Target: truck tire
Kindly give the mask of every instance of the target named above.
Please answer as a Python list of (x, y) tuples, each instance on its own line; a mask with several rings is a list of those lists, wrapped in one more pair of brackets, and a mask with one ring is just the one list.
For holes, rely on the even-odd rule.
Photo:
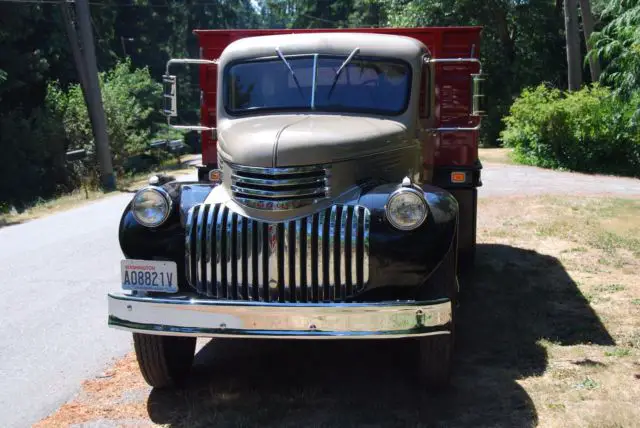
[(436, 280), (447, 284), (446, 291), (451, 302), (452, 310), (451, 328), (449, 334), (442, 334), (418, 338), (419, 346), (419, 373), (421, 382), (426, 389), (435, 391), (444, 389), (449, 386), (452, 370), (455, 333), (455, 324), (458, 290), (456, 254), (458, 245), (453, 245), (440, 267), (444, 269), (438, 273)]
[(133, 333), (134, 346), (140, 370), (146, 382), (154, 388), (166, 388), (182, 384), (189, 374), (193, 362), (196, 343), (196, 337), (182, 337), (153, 335), (137, 333)]

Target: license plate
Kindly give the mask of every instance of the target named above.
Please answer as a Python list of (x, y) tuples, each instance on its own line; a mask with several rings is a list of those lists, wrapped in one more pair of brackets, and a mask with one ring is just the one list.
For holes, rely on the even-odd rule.
[(121, 261), (122, 288), (126, 290), (174, 293), (178, 292), (177, 277), (177, 266), (175, 262), (167, 261), (156, 261), (127, 259)]

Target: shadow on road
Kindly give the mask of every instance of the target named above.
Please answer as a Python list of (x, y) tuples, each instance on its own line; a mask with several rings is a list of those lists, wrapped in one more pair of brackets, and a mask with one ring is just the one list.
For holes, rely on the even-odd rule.
[(422, 391), (415, 381), (413, 341), (259, 341), (215, 340), (208, 343), (197, 355), (192, 379), (183, 391), (153, 390), (148, 400), (148, 412), (153, 422), (175, 426), (368, 426), (400, 427), (413, 426), (534, 426), (537, 422), (537, 413), (532, 400), (515, 380), (543, 373), (547, 366), (547, 354), (538, 341), (545, 338), (565, 346), (587, 342), (609, 346), (614, 342), (558, 259), (531, 251), (500, 245), (481, 245), (478, 249), (478, 265), (472, 276), (463, 280), (462, 284), (467, 290), (460, 308), (457, 330), (456, 371), (451, 388), (446, 393), (431, 395)]

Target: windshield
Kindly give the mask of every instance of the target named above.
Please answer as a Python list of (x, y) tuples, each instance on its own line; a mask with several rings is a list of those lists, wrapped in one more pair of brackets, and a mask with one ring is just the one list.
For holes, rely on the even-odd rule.
[(403, 61), (379, 58), (352, 58), (337, 75), (339, 68), (345, 63), (345, 57), (331, 57), (317, 55), (286, 57), (286, 62), (279, 58), (236, 63), (227, 68), (225, 76), (225, 107), (230, 114), (240, 114), (264, 110), (285, 111), (314, 110), (340, 112), (365, 112), (388, 115), (399, 115), (407, 109), (411, 77), (411, 71), (409, 65)]

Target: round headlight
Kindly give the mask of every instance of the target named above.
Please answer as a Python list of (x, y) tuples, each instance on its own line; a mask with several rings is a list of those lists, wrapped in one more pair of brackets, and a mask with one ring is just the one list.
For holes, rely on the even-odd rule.
[(132, 205), (132, 212), (136, 220), (142, 225), (148, 227), (156, 227), (162, 224), (169, 216), (172, 206), (172, 201), (169, 195), (164, 189), (157, 187), (148, 187), (138, 191), (134, 197)]
[(401, 230), (412, 230), (420, 226), (424, 221), (428, 212), (428, 206), (422, 194), (415, 189), (407, 188), (401, 188), (391, 194), (385, 208), (387, 218), (394, 227)]

